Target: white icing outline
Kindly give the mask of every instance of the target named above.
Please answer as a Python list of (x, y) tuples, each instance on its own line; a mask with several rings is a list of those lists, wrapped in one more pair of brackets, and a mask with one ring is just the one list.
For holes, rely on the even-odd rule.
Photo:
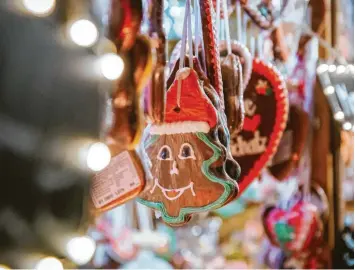
[[(182, 160), (191, 159), (196, 160), (196, 156), (195, 155), (194, 150), (191, 144), (187, 143), (183, 143), (180, 148), (178, 157), (180, 157), (178, 158)], [(191, 151), (190, 150), (191, 155), (188, 157), (184, 157), (181, 155), (182, 151), (185, 146), (188, 146), (189, 147)]]
[[(165, 161), (167, 160), (172, 161), (173, 159), (172, 155), (172, 151), (170, 147), (171, 146), (165, 145), (163, 145), (160, 149), (158, 153), (157, 158), (159, 160)], [(169, 153), (169, 158), (165, 159), (163, 159), (160, 157), (161, 153), (162, 152), (164, 148), (168, 148), (167, 149)]]
[(150, 134), (155, 135), (169, 135), (174, 134), (191, 133), (195, 133), (200, 132), (207, 133), (210, 131), (210, 127), (208, 123), (203, 121), (181, 121), (183, 122), (165, 123), (161, 125), (152, 125), (150, 128)]
[(174, 174), (178, 175), (179, 173), (179, 171), (176, 164), (177, 164), (175, 160), (173, 162), (173, 167), (170, 171), (170, 175), (174, 175)]
[[(184, 187), (177, 189), (169, 189), (165, 188), (159, 184), (158, 178), (155, 178), (155, 182), (153, 187), (150, 191), (151, 195), (153, 193), (156, 187), (159, 187), (163, 194), (165, 198), (171, 201), (178, 199), (186, 190), (190, 189), (192, 193), (193, 196), (196, 196), (195, 192), (193, 188), (194, 187), (194, 183), (192, 182), (190, 182), (190, 184)], [(178, 192), (178, 194), (177, 195), (173, 197), (169, 197), (167, 193), (168, 192)]]

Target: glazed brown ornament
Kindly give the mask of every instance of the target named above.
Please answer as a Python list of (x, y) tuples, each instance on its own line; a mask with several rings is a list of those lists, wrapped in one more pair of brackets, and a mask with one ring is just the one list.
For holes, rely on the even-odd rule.
[(143, 165), (137, 153), (134, 151), (123, 151), (119, 153), (115, 153), (114, 157), (111, 160), (109, 165), (103, 170), (95, 175), (92, 181), (91, 188), (91, 195), (94, 206), (98, 211), (106, 211), (124, 203), (138, 195), (144, 188), (146, 184), (146, 179)]
[(146, 116), (152, 123), (162, 123), (164, 119), (166, 92), (165, 72), (166, 58), (166, 41), (165, 34), (163, 28), (164, 1), (160, 0), (155, 0), (150, 2), (149, 34), (152, 40), (153, 47), (155, 48), (157, 56), (156, 64), (153, 70), (150, 85), (147, 86), (145, 90), (145, 95), (144, 99)]
[[(203, 82), (203, 89), (205, 93), (208, 97), (215, 108), (218, 112), (221, 117), (218, 118), (217, 124), (215, 129), (213, 133), (212, 133), (215, 143), (222, 149), (225, 160), (223, 167), (224, 168), (220, 168), (221, 172), (225, 174), (228, 179), (228, 177), (236, 181), (239, 179), (240, 173), (240, 168), (239, 164), (235, 161), (231, 153), (230, 146), (230, 133), (228, 132), (225, 111), (222, 106), (221, 100), (219, 96), (214, 89), (206, 75), (202, 69), (198, 58), (194, 56), (193, 61), (193, 65), (194, 69), (198, 75), (199, 79)], [(178, 60), (173, 68), (169, 78), (166, 84), (170, 87), (173, 82), (177, 72), (179, 68), (179, 64), (180, 60)], [(185, 65), (188, 65), (189, 61), (188, 57), (186, 55), (185, 60)]]
[(220, 116), (203, 89), (202, 84), (196, 72), (190, 68), (183, 68), (177, 72), (175, 80), (167, 92), (167, 104), (165, 114), (165, 123), (161, 125), (153, 125), (148, 128), (149, 135), (144, 143), (147, 155), (152, 164), (151, 170), (154, 180), (154, 184), (152, 188), (141, 193), (138, 200), (141, 203), (156, 210), (160, 211), (163, 221), (171, 225), (180, 225), (186, 223), (193, 213), (205, 212), (220, 207), (234, 197), (237, 190), (236, 182), (230, 180), (219, 168), (223, 168), (224, 162), (223, 150), (214, 139), (215, 130)]
[[(231, 43), (232, 53), (237, 56), (242, 65), (243, 83), (243, 92), (244, 90), (248, 84), (252, 71), (252, 64), (253, 60), (252, 56), (247, 47), (243, 44), (237, 41), (232, 41)], [(227, 46), (225, 41), (221, 41), (219, 47), (221, 57), (223, 57), (227, 55)]]
[(108, 133), (107, 138), (107, 143), (111, 148), (126, 149), (134, 149), (139, 142), (143, 131), (144, 120), (141, 105), (141, 100), (142, 90), (151, 75), (153, 62), (152, 58), (153, 56), (149, 41), (143, 36), (139, 36), (134, 46), (123, 58), (125, 63), (125, 67), (122, 75), (117, 82), (117, 87), (112, 97), (113, 119), (113, 124)]
[(234, 159), (238, 162), (241, 167), (241, 175), (239, 180), (240, 192), (243, 192), (248, 185), (256, 178), (271, 159), (276, 151), (287, 122), (288, 110), (288, 104), (287, 91), (283, 80), (279, 72), (271, 66), (258, 59), (254, 59), (253, 64), (253, 71), (248, 85), (244, 93), (245, 120), (242, 130), (232, 135), (231, 140), (231, 151)]
[(93, 203), (96, 209), (100, 211), (106, 211), (123, 203), (135, 197), (142, 191), (146, 184), (146, 178), (143, 163), (134, 149), (139, 141), (143, 130), (143, 121), (142, 110), (140, 104), (142, 90), (150, 75), (152, 68), (152, 54), (149, 41), (144, 36), (138, 36), (134, 45), (124, 56), (125, 68), (121, 77), (117, 82), (117, 87), (112, 97), (112, 103), (113, 123), (110, 127), (106, 138), (106, 142), (110, 149), (112, 158), (110, 163), (102, 172), (95, 174), (91, 187), (91, 192)]
[(143, 15), (143, 9), (141, 0), (111, 0), (110, 14), (109, 15), (108, 38), (113, 41), (116, 45), (119, 52), (125, 52), (131, 49), (135, 43), (136, 38), (139, 32), (140, 27)]
[(308, 133), (309, 125), (309, 118), (307, 113), (296, 105), (291, 105), (289, 110), (289, 114), (287, 126), (282, 137), (278, 148), (271, 165), (268, 169), (270, 172), (276, 179), (281, 180), (285, 179), (289, 176), (293, 169), (297, 168), (305, 145)]
[(237, 131), (242, 127), (244, 118), (243, 88), (242, 75), (242, 69), (241, 64), (237, 56), (233, 54), (229, 54), (224, 58), (221, 59), (221, 68), (223, 84), (225, 111), (226, 114), (229, 132), (232, 134)]

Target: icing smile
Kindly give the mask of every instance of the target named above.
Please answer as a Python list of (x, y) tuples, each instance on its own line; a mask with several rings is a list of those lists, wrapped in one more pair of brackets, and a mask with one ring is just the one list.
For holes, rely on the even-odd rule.
[(190, 184), (184, 187), (177, 189), (169, 189), (162, 187), (159, 183), (158, 178), (155, 178), (155, 182), (153, 187), (150, 191), (150, 193), (153, 193), (156, 187), (159, 187), (166, 199), (170, 200), (171, 201), (178, 199), (186, 190), (190, 189), (192, 193), (193, 196), (196, 196), (193, 187), (194, 183), (192, 182), (190, 182)]

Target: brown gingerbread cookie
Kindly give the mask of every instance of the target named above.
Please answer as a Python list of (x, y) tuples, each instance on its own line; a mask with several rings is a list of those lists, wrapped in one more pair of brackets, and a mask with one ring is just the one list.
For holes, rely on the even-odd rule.
[[(222, 169), (220, 168), (221, 172), (228, 175), (225, 177), (229, 177), (235, 181), (239, 179), (240, 172), (240, 168), (239, 164), (235, 161), (231, 154), (230, 147), (230, 134), (226, 128), (227, 126), (226, 117), (225, 112), (222, 106), (220, 97), (219, 96), (214, 89), (206, 75), (202, 69), (199, 59), (194, 56), (193, 61), (194, 69), (198, 75), (199, 79), (203, 82), (203, 89), (206, 94), (221, 117), (219, 118), (215, 129), (212, 135), (214, 140), (222, 150), (225, 158), (225, 162)], [(179, 60), (177, 60), (168, 80), (166, 84), (170, 87), (175, 77), (179, 67)], [(185, 65), (188, 65), (189, 60), (187, 56), (185, 58)]]
[(306, 142), (309, 128), (309, 117), (307, 113), (302, 109), (296, 105), (291, 105), (289, 111), (288, 123), (285, 130), (276, 153), (273, 158), (271, 166), (268, 169), (271, 174), (278, 180), (283, 180), (289, 176), (293, 169), (297, 168)]
[(191, 215), (195, 213), (208, 211), (220, 207), (234, 197), (237, 190), (236, 182), (227, 177), (219, 168), (223, 168), (224, 161), (223, 150), (214, 139), (215, 130), (220, 116), (203, 89), (202, 83), (194, 70), (190, 68), (183, 68), (177, 72), (175, 80), (167, 92), (167, 104), (165, 114), (165, 123), (161, 125), (153, 125), (149, 127), (150, 135), (145, 142), (147, 154), (152, 163), (151, 171), (154, 179), (154, 184), (152, 188), (143, 192), (137, 200), (145, 205), (161, 212), (163, 221), (171, 225), (181, 225), (188, 221)]
[(278, 71), (272, 66), (256, 58), (253, 62), (253, 71), (248, 85), (244, 93), (245, 120), (242, 130), (232, 135), (231, 142), (231, 149), (233, 157), (239, 164), (241, 168), (241, 175), (238, 183), (240, 188), (240, 192), (243, 192), (250, 183), (259, 176), (261, 171), (268, 163), (276, 151), (287, 122), (288, 110), (288, 102), (287, 91), (282, 77)]
[(233, 54), (229, 54), (224, 58), (221, 59), (221, 68), (223, 83), (224, 98), (225, 110), (229, 132), (232, 134), (237, 131), (241, 129), (244, 119), (243, 87), (242, 76), (242, 69), (241, 64), (237, 56)]

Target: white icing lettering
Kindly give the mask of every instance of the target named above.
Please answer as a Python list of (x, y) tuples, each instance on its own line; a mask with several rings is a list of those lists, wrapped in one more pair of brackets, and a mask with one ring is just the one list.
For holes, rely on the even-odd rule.
[(256, 131), (255, 134), (254, 138), (248, 141), (245, 141), (242, 136), (237, 135), (236, 141), (235, 145), (234, 143), (231, 148), (233, 156), (237, 156), (237, 157), (241, 156), (250, 155), (254, 155), (262, 153), (266, 150), (267, 142), (267, 137), (261, 137), (259, 131)]

